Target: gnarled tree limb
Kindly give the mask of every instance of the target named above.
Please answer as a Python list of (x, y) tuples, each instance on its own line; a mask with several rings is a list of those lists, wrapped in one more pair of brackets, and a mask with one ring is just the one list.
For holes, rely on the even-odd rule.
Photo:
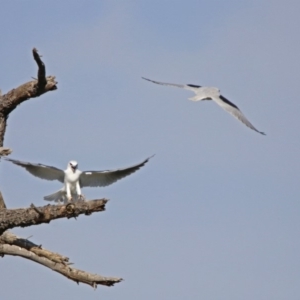
[(45, 66), (37, 52), (35, 48), (32, 50), (35, 61), (38, 65), (38, 80), (34, 80), (26, 83), (16, 88), (1, 96), (0, 107), (0, 147), (4, 146), (3, 145), (5, 132), (6, 130), (7, 119), (9, 115), (18, 105), (27, 100), (31, 98), (37, 97), (49, 91), (57, 90), (57, 83), (54, 76), (46, 76)]
[(0, 236), (0, 256), (8, 255), (19, 256), (33, 261), (43, 265), (49, 268), (78, 283), (84, 283), (96, 288), (98, 284), (109, 286), (111, 286), (123, 280), (120, 278), (108, 277), (104, 277), (100, 275), (88, 273), (88, 272), (76, 269), (69, 266), (69, 258), (42, 248), (42, 247), (37, 245), (26, 239), (23, 239), (9, 232), (6, 232)]
[(106, 199), (101, 199), (99, 200), (79, 201), (65, 205), (48, 205), (41, 207), (36, 207), (32, 204), (30, 208), (8, 209), (0, 210), (0, 236), (5, 230), (17, 227), (25, 227), (34, 225), (38, 225), (44, 223), (48, 223), (52, 220), (63, 218), (70, 218), (75, 217), (75, 218), (81, 214), (89, 215), (95, 212), (101, 211), (105, 211), (105, 205), (108, 200)]

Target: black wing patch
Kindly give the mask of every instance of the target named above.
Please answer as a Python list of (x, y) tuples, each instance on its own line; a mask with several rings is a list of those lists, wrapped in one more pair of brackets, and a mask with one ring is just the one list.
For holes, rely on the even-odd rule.
[(220, 99), (229, 105), (239, 110), (239, 108), (234, 104), (224, 97), (225, 96), (220, 95), (220, 97), (219, 95)]
[(187, 84), (187, 86), (194, 88), (201, 88), (201, 86), (191, 84)]

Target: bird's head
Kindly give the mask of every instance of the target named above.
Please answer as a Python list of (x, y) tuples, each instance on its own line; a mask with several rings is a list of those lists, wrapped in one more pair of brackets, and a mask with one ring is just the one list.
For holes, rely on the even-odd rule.
[(76, 170), (78, 166), (78, 163), (75, 161), (70, 161), (68, 167), (72, 169), (71, 170), (75, 173)]

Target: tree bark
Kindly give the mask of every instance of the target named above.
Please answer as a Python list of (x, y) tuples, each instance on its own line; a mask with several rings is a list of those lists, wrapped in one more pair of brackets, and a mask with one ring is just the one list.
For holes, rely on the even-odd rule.
[(105, 205), (108, 200), (106, 199), (102, 199), (98, 200), (94, 200), (73, 202), (66, 205), (48, 205), (41, 207), (37, 207), (31, 204), (30, 208), (10, 209), (4, 209), (0, 210), (0, 236), (6, 229), (11, 229), (15, 227), (26, 227), (34, 225), (38, 225), (44, 223), (50, 223), (51, 220), (62, 218), (75, 218), (81, 214), (89, 215), (95, 212), (104, 211), (105, 209)]

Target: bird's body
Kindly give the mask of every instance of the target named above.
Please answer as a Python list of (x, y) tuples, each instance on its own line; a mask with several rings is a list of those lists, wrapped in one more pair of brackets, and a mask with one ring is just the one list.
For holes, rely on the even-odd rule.
[(244, 124), (253, 130), (261, 134), (265, 135), (265, 133), (257, 130), (243, 114), (237, 106), (220, 94), (220, 90), (215, 87), (203, 87), (198, 85), (188, 84), (179, 84), (167, 83), (155, 81), (142, 77), (142, 78), (146, 80), (157, 84), (176, 87), (186, 89), (194, 92), (196, 96), (188, 98), (189, 100), (194, 101), (213, 100), (226, 111), (232, 115)]
[(121, 169), (110, 171), (111, 170), (101, 171), (82, 171), (78, 170), (78, 163), (74, 160), (69, 162), (66, 170), (64, 171), (54, 167), (41, 164), (35, 164), (27, 162), (24, 162), (12, 159), (5, 159), (26, 169), (31, 174), (42, 179), (49, 180), (58, 180), (64, 184), (62, 188), (56, 192), (50, 195), (44, 197), (44, 200), (58, 202), (62, 201), (66, 203), (72, 200), (84, 199), (84, 198), (81, 192), (81, 188), (86, 187), (98, 187), (110, 185), (120, 179), (133, 173), (146, 164), (151, 157), (149, 157), (141, 163), (135, 165), (128, 168)]
[[(79, 179), (82, 173), (81, 171), (77, 169), (78, 162), (74, 161), (70, 161), (68, 165), (66, 170), (63, 172), (65, 173), (64, 180), (64, 185), (62, 189), (61, 188), (61, 192), (67, 196), (67, 199), (72, 199), (77, 196), (81, 198), (82, 196), (79, 181)], [(46, 196), (44, 199), (49, 197), (50, 196)]]

